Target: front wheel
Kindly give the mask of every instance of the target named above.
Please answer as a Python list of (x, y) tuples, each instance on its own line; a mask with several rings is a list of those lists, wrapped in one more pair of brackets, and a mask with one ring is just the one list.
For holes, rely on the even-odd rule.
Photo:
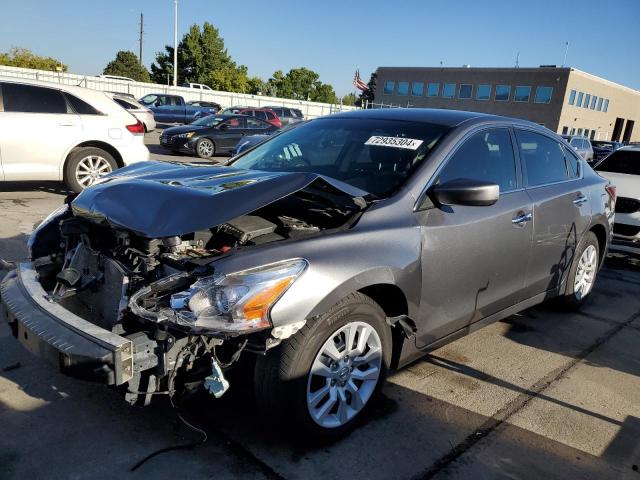
[(568, 276), (563, 295), (560, 298), (562, 306), (568, 309), (575, 310), (579, 309), (587, 299), (593, 289), (598, 271), (600, 258), (599, 245), (597, 238), (594, 233), (590, 231), (586, 234), (581, 243), (578, 247)]
[(210, 158), (214, 155), (215, 151), (215, 145), (211, 139), (205, 138), (201, 138), (196, 142), (195, 151), (196, 155), (200, 158)]
[(384, 311), (372, 299), (359, 293), (354, 293), (337, 304), (325, 314), (309, 321), (299, 332), (263, 357), (257, 359), (255, 374), (255, 392), (258, 403), (266, 417), (290, 426), (299, 434), (316, 438), (339, 438), (353, 429), (366, 411), (383, 384), (391, 358), (392, 345), (390, 327), (386, 324)]
[(94, 184), (98, 178), (112, 172), (118, 168), (117, 163), (111, 154), (102, 149), (94, 147), (83, 147), (75, 150), (70, 154), (65, 166), (64, 177), (65, 182), (70, 189), (77, 193)]

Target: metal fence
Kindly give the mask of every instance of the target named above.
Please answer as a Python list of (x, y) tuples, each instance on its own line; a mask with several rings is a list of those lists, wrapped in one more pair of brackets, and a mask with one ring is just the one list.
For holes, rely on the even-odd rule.
[(186, 87), (175, 87), (167, 85), (116, 80), (100, 77), (22, 68), (4, 66), (0, 66), (0, 76), (44, 81), (69, 85), (74, 85), (98, 90), (127, 93), (139, 98), (150, 93), (160, 93), (180, 95), (187, 101), (199, 100), (216, 102), (225, 107), (237, 105), (252, 107), (275, 106), (282, 106), (300, 109), (308, 119), (343, 111), (353, 110), (357, 107), (334, 104), (286, 99), (275, 97), (219, 91), (194, 89)]

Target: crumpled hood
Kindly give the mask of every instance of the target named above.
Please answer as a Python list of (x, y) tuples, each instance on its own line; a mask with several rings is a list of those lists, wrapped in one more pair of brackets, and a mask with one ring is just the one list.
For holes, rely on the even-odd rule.
[(106, 223), (113, 227), (127, 229), (147, 238), (160, 238), (184, 234), (210, 228), (251, 212), (304, 188), (315, 182), (352, 197), (363, 197), (368, 193), (338, 181), (311, 172), (269, 172), (253, 170), (245, 170), (218, 166), (151, 161), (139, 163), (120, 169), (105, 177), (100, 183), (85, 190), (72, 201), (71, 206), (74, 215), (99, 223)]

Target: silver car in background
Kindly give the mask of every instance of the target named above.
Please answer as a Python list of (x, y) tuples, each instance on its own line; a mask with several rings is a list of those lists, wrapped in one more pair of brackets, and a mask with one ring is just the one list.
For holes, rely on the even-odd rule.
[(545, 128), (522, 120), (453, 110), (389, 109), (353, 111), (313, 120), (264, 141), (222, 166), (150, 162), (119, 170), (88, 189), (42, 223), (29, 240), (32, 261), (18, 265), (1, 283), (2, 312), (17, 339), (33, 352), (52, 361), (66, 374), (120, 387), (129, 403), (147, 404), (157, 394), (171, 395), (175, 403), (199, 386), (218, 398), (230, 387), (226, 375), (237, 362), (246, 364), (235, 381), (252, 384), (261, 416), (278, 429), (287, 428), (308, 436), (336, 438), (352, 430), (381, 388), (388, 370), (402, 367), (430, 350), (555, 296), (565, 307), (579, 308), (589, 296), (608, 247), (613, 228), (615, 192), (609, 182), (595, 173), (562, 139)]
[(113, 94), (113, 100), (135, 117), (143, 123), (146, 132), (150, 132), (156, 129), (156, 124), (153, 111), (143, 105), (133, 98), (123, 95)]
[(562, 136), (577, 153), (585, 160), (589, 163), (592, 163), (594, 160), (594, 152), (590, 140), (586, 137), (582, 136), (562, 135)]

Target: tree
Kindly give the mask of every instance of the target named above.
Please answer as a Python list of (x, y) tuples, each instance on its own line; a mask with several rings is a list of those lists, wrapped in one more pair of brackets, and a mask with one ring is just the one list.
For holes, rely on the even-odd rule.
[(257, 77), (250, 77), (247, 82), (248, 84), (247, 93), (265, 95), (267, 90), (267, 86), (265, 82), (261, 78)]
[(132, 51), (119, 51), (116, 55), (115, 59), (109, 63), (107, 65), (104, 69), (103, 73), (107, 75), (112, 75), (128, 77), (140, 82), (150, 82), (150, 75), (146, 68), (140, 65), (138, 57)]
[(65, 72), (68, 70), (68, 66), (57, 59), (50, 57), (44, 57), (36, 55), (27, 49), (18, 47), (13, 47), (6, 53), (0, 53), (0, 65), (4, 65), (25, 68), (54, 71), (60, 71)]
[(373, 103), (374, 99), (377, 82), (377, 72), (373, 72), (368, 83), (368, 90), (362, 92), (356, 102), (356, 106), (364, 107), (367, 102), (370, 104)]
[(346, 106), (354, 106), (356, 103), (357, 99), (355, 94), (354, 93), (350, 93), (342, 97), (342, 104)]
[(322, 83), (319, 79), (319, 74), (304, 67), (291, 69), (286, 75), (278, 69), (267, 82), (267, 88), (272, 96), (274, 94), (280, 97), (301, 100), (307, 100), (330, 103), (335, 103), (337, 99), (332, 85)]
[[(194, 23), (178, 45), (178, 79), (180, 83), (192, 82), (205, 84), (214, 89), (239, 92), (246, 92), (249, 88), (249, 81), (246, 66), (239, 66), (232, 60), (225, 47), (223, 38), (219, 34), (219, 30), (206, 21), (202, 28)], [(167, 82), (167, 75), (173, 76), (173, 47), (167, 45), (164, 52), (157, 52), (155, 62), (151, 65), (152, 79), (159, 83)]]

